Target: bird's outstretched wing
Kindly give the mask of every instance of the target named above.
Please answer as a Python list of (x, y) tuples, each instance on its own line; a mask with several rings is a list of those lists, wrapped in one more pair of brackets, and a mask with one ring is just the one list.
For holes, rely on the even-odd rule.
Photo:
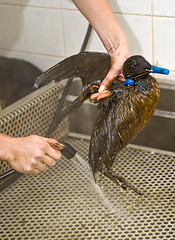
[(79, 77), (82, 81), (83, 88), (84, 86), (89, 86), (90, 83), (95, 82), (100, 80), (102, 81), (105, 77), (110, 68), (111, 63), (111, 59), (109, 55), (105, 53), (93, 52), (83, 52), (69, 57), (52, 67), (46, 71), (36, 79), (34, 86), (36, 88), (37, 88), (49, 83), (54, 80), (54, 81), (58, 82), (65, 79), (72, 77)]
[(36, 79), (34, 86), (36, 88), (38, 88), (53, 81), (58, 82), (65, 79), (77, 77), (81, 79), (83, 87), (82, 91), (80, 96), (78, 97), (71, 103), (66, 107), (61, 110), (58, 117), (56, 122), (56, 126), (70, 113), (76, 110), (94, 91), (90, 88), (92, 85), (100, 85), (102, 81), (105, 77), (110, 68), (111, 63), (111, 59), (109, 55), (105, 53), (93, 52), (84, 52), (72, 56), (65, 59), (59, 63), (52, 67), (46, 71)]

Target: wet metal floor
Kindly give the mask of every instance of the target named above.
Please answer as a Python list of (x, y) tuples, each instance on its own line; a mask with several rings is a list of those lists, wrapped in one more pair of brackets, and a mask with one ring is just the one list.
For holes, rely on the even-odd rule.
[[(118, 155), (114, 165), (114, 169), (123, 176), (133, 183), (143, 194), (143, 196), (139, 196), (131, 190), (124, 192), (116, 185), (105, 177), (99, 174), (97, 178), (97, 181), (103, 192), (105, 199), (94, 189), (91, 183), (87, 178), (85, 173), (80, 166), (76, 164), (77, 160), (67, 160), (63, 157), (56, 165), (47, 172), (43, 173), (38, 176), (24, 175), (4, 191), (0, 193), (1, 214), (0, 221), (0, 239), (22, 240), (41, 239), (63, 240), (67, 239), (82, 240), (102, 239), (135, 240), (154, 239), (175, 240), (174, 222), (175, 221), (174, 198), (174, 186), (173, 184), (175, 155), (168, 153), (142, 148), (131, 146), (125, 149)], [(80, 156), (87, 161), (89, 140), (70, 137), (67, 140), (77, 151)]]

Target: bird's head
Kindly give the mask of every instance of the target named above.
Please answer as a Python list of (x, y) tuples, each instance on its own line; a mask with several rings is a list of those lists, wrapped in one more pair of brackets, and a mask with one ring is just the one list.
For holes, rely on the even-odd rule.
[(151, 64), (143, 57), (139, 55), (136, 55), (129, 57), (125, 62), (123, 66), (123, 73), (126, 79), (130, 78), (134, 80), (136, 78), (145, 78), (151, 71)]
[(167, 69), (161, 68), (150, 64), (143, 56), (139, 55), (136, 55), (129, 57), (125, 62), (123, 66), (123, 75), (124, 75), (126, 79), (130, 79), (134, 81), (139, 80), (145, 79), (150, 73), (154, 73), (169, 74), (169, 70)]

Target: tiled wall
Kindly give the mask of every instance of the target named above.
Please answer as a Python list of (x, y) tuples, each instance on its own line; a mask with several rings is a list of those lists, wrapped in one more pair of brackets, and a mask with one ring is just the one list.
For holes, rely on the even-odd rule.
[[(69, 55), (79, 52), (88, 24), (87, 20), (83, 17), (73, 4), (71, 0), (0, 0), (0, 55), (21, 58), (31, 61), (43, 70), (48, 68)], [(130, 49), (132, 54), (140, 54), (146, 57), (150, 62), (155, 64), (158, 62), (159, 66), (163, 66), (172, 70), (171, 74), (168, 78), (175, 81), (175, 0), (131, 0), (110, 0), (110, 3), (116, 16), (127, 35), (129, 41)], [(97, 35), (93, 31), (87, 50), (101, 51), (105, 51), (103, 46)]]

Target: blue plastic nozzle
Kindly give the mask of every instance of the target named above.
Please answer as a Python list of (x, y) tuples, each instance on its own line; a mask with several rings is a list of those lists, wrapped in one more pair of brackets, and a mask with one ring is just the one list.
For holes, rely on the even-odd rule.
[(168, 70), (170, 69), (167, 69), (155, 66), (156, 65), (152, 65), (152, 68), (151, 66), (152, 73), (158, 73), (168, 75), (170, 71)]
[(127, 85), (132, 86), (134, 84), (134, 80), (130, 78), (128, 78), (128, 80), (127, 78), (125, 82), (122, 83), (126, 86), (129, 86)]

